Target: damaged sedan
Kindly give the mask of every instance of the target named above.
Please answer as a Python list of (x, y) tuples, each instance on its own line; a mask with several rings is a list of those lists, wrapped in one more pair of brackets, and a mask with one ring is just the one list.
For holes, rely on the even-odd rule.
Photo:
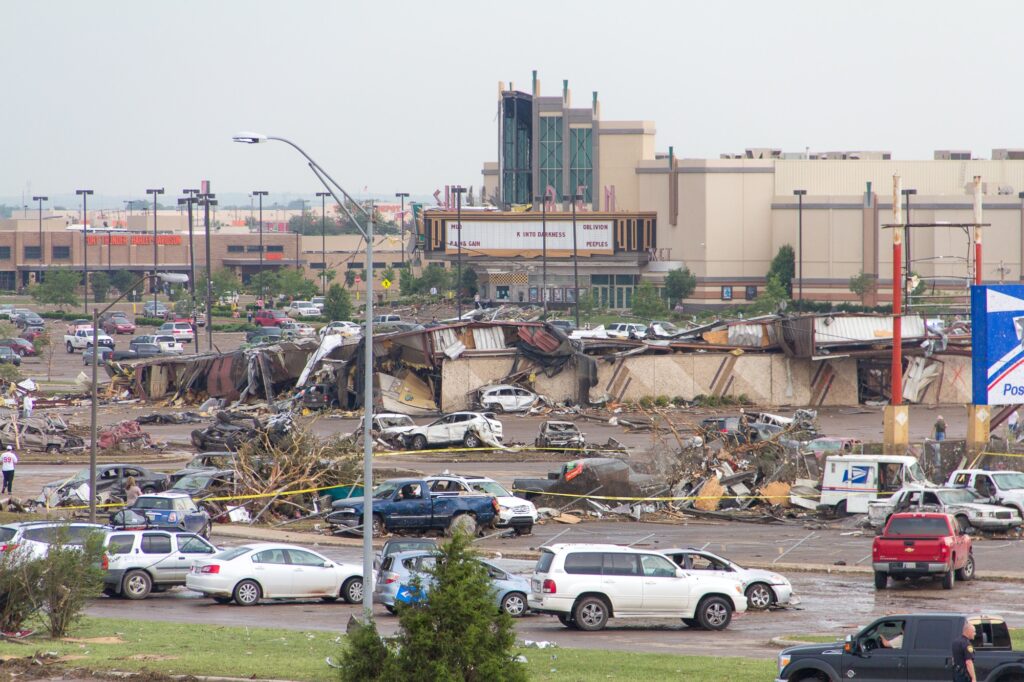
[(502, 447), (503, 425), (490, 413), (456, 412), (444, 416), (424, 426), (418, 426), (408, 431), (402, 436), (405, 447), (414, 450), (423, 450), (429, 447), (461, 444), (467, 448), (477, 448), (487, 445), (494, 447)]

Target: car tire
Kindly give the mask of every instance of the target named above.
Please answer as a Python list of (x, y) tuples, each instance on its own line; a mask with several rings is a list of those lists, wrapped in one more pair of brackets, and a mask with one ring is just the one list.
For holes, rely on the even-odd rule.
[(573, 619), (577, 628), (583, 631), (596, 631), (604, 629), (609, 617), (609, 605), (604, 599), (594, 596), (587, 596), (577, 601), (573, 609)]
[(215, 603), (224, 605), (229, 604), (233, 601), (233, 597), (214, 596), (213, 599)]
[(112, 587), (106, 587), (102, 590), (104, 595), (111, 598), (115, 598), (119, 596), (117, 590)]
[(688, 627), (692, 629), (701, 629), (701, 625), (696, 619), (692, 618), (681, 618), (682, 622)]
[(372, 520), (372, 533), (374, 537), (379, 537), (387, 533), (387, 529), (382, 516), (374, 513)]
[(849, 513), (847, 509), (847, 504), (846, 500), (841, 500), (835, 507), (834, 513), (836, 518), (843, 518), (848, 517)]
[(209, 521), (207, 521), (203, 528), (200, 530), (199, 535), (205, 539), (209, 539), (212, 529), (212, 523)]
[(412, 438), (411, 443), (412, 450), (419, 451), (427, 449), (427, 440), (425, 436), (420, 433)]
[(766, 610), (775, 602), (775, 596), (771, 588), (765, 583), (758, 582), (751, 585), (746, 589), (745, 594), (748, 604), (748, 609), (761, 611)]
[(463, 440), (463, 444), (465, 448), (471, 449), (475, 449), (481, 447), (482, 443), (479, 437), (475, 434), (471, 432), (467, 432), (464, 436)]
[(67, 353), (72, 354), (74, 353), (74, 349), (73, 345), (69, 342), (67, 342), (66, 345), (66, 349)]
[(972, 580), (975, 574), (975, 562), (973, 558), (973, 554), (969, 554), (967, 561), (963, 568), (956, 570), (956, 579), (966, 582)]
[(458, 533), (462, 533), (475, 538), (479, 530), (477, 520), (473, 514), (469, 513), (463, 513), (453, 518), (449, 523), (446, 533), (447, 537), (452, 537)]
[(500, 605), (501, 611), (507, 614), (513, 618), (519, 618), (523, 616), (528, 609), (526, 595), (521, 592), (510, 592), (503, 597)]
[(387, 612), (392, 615), (396, 615), (396, 607), (393, 605), (385, 604), (384, 607)]
[(882, 571), (874, 571), (874, 584), (876, 590), (883, 590), (887, 588), (889, 576), (886, 572)]
[[(488, 407), (490, 407), (494, 411), (497, 413), (501, 414), (505, 412), (503, 405), (499, 403), (495, 403), (494, 405)], [(488, 406), (483, 406), (486, 407)]]
[(126, 598), (132, 600), (138, 600), (145, 599), (150, 593), (152, 589), (152, 580), (146, 572), (141, 570), (132, 570), (125, 574), (122, 581), (121, 594)]
[(357, 604), (363, 602), (364, 592), (364, 583), (361, 577), (356, 576), (348, 579), (344, 582), (341, 588), (340, 593), (341, 598), (346, 602), (350, 604)]
[(725, 598), (717, 596), (710, 596), (702, 600), (699, 604), (695, 615), (702, 628), (716, 631), (726, 629), (731, 621), (733, 608)]
[(942, 588), (945, 590), (950, 590), (954, 587), (956, 580), (956, 572), (952, 569), (943, 574), (942, 579)]
[(533, 531), (533, 524), (525, 526), (515, 526), (513, 529), (516, 536), (531, 535)]
[(571, 629), (577, 629), (575, 623), (572, 618), (570, 614), (560, 613), (556, 615), (560, 623), (564, 626)]
[(256, 581), (247, 579), (240, 582), (236, 585), (233, 591), (233, 600), (240, 606), (253, 606), (259, 603), (262, 596), (262, 590), (260, 586)]

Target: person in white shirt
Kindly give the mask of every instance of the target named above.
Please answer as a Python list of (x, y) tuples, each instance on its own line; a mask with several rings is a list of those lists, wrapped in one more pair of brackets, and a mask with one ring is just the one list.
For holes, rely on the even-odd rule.
[(13, 494), (13, 483), (15, 471), (15, 467), (18, 461), (18, 458), (11, 445), (7, 445), (6, 450), (0, 458), (0, 470), (2, 470), (3, 481), (2, 488), (0, 488), (0, 494), (4, 493)]
[(34, 400), (30, 394), (26, 394), (23, 399), (23, 418), (29, 418), (32, 416), (32, 412), (34, 405)]

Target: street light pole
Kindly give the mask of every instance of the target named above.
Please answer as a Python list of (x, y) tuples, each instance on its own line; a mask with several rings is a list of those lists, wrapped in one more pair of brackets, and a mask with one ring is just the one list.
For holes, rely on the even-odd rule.
[(401, 219), (400, 231), (402, 243), (401, 247), (402, 251), (402, 256), (401, 260), (403, 269), (405, 266), (405, 211), (404, 207), (405, 203), (405, 199), (409, 196), (409, 192), (399, 192), (394, 195), (401, 200), (401, 212), (400, 210)]
[[(363, 344), (364, 364), (364, 377), (363, 478), (364, 488), (363, 533), (363, 568), (364, 584), (369, 585), (373, 570), (373, 490), (372, 451), (373, 437), (371, 431), (374, 412), (373, 385), (373, 266), (372, 251), (374, 235), (373, 207), (371, 202), (368, 211), (353, 201), (350, 195), (318, 164), (308, 154), (292, 141), (279, 137), (272, 137), (255, 133), (241, 133), (232, 138), (237, 142), (254, 144), (270, 140), (280, 141), (291, 146), (306, 159), (311, 169), (348, 217), (358, 228), (359, 224), (344, 201), (339, 198), (332, 187), (336, 188), (352, 205), (366, 217), (366, 230), (359, 228), (367, 242), (366, 259), (367, 279), (366, 283), (367, 295), (365, 333)], [(372, 589), (364, 589), (363, 596), (364, 619), (368, 623), (372, 618)]]
[(803, 189), (797, 189), (792, 191), (798, 198), (798, 250), (799, 254), (798, 267), (798, 300), (803, 302), (803, 283), (802, 268), (803, 258), (802, 235), (802, 213), (803, 197), (806, 195), (807, 191)]
[(39, 246), (39, 264), (40, 270), (37, 276), (37, 283), (42, 274), (43, 264), (43, 240), (42, 217), (42, 201), (49, 201), (47, 196), (32, 196), (32, 201), (38, 201), (38, 224)]
[[(157, 197), (164, 193), (164, 188), (155, 188), (153, 189), (147, 189), (145, 193), (153, 195), (153, 274), (155, 278), (158, 271), (157, 225)], [(153, 315), (156, 316), (158, 311), (158, 305), (157, 298), (159, 286), (154, 286), (153, 295)]]
[[(193, 205), (198, 201), (197, 197), (200, 193), (201, 189), (183, 189), (182, 192), (188, 196), (186, 198), (178, 200), (179, 205), (187, 203), (189, 237), (190, 283), (190, 293), (193, 309), (195, 306), (195, 269), (194, 246)], [(207, 272), (207, 278), (211, 277), (213, 273)]]
[[(296, 255), (295, 264), (296, 270), (300, 270), (300, 242), (301, 234), (297, 228), (295, 233), (296, 241)], [(302, 213), (301, 217), (302, 219), (298, 225), (304, 225), (306, 200), (304, 199), (300, 199), (302, 207)]]
[(577, 240), (577, 225), (576, 216), (577, 204), (584, 196), (577, 191), (573, 198), (572, 220), (573, 226), (573, 257), (574, 291), (575, 323), (576, 329), (580, 328), (579, 295), (578, 263)]
[[(204, 210), (205, 253), (206, 269), (207, 273), (206, 280), (206, 325), (208, 340), (208, 350), (213, 351), (212, 289), (211, 262), (210, 211), (210, 206), (216, 206), (215, 194), (207, 192), (198, 194), (198, 199)], [(198, 349), (198, 340), (195, 341)], [(203, 182), (206, 188), (207, 183)]]
[(904, 238), (905, 266), (904, 271), (903, 286), (905, 294), (903, 300), (905, 314), (909, 313), (910, 308), (912, 304), (911, 297), (912, 292), (908, 290), (912, 269), (912, 262), (911, 245), (912, 241), (911, 216), (910, 206), (911, 202), (911, 196), (917, 193), (917, 189), (901, 189), (901, 194), (905, 197), (906, 226)]
[(264, 247), (263, 242), (263, 220), (262, 216), (263, 204), (263, 197), (268, 195), (268, 191), (255, 191), (251, 193), (259, 198), (259, 223), (258, 227), (259, 233), (259, 268), (258, 272), (259, 278), (259, 284), (258, 299), (263, 302), (264, 296), (264, 265), (263, 260), (264, 256), (263, 251)]
[(326, 198), (330, 194), (327, 192), (317, 192), (316, 196), (320, 197), (322, 201), (322, 267), (321, 271), (322, 289), (322, 295), (326, 297), (327, 285), (326, 237), (326, 213), (325, 204)]
[(462, 229), (461, 218), (462, 194), (467, 190), (460, 185), (451, 189), (455, 193), (457, 205), (457, 240), (458, 244), (457, 259), (457, 279), (455, 288), (455, 292), (457, 301), (457, 318), (461, 321), (462, 313), (462, 298), (460, 294), (462, 285)]
[(535, 202), (538, 201), (542, 202), (542, 276), (541, 301), (545, 314), (548, 308), (547, 291), (547, 268), (546, 245), (547, 240), (546, 219), (546, 215), (547, 195), (535, 198)]
[(88, 313), (88, 293), (89, 289), (88, 272), (88, 246), (87, 235), (88, 231), (87, 226), (87, 196), (93, 194), (93, 190), (89, 189), (77, 189), (76, 194), (82, 197), (83, 248), (83, 263), (84, 285), (83, 307), (86, 314)]

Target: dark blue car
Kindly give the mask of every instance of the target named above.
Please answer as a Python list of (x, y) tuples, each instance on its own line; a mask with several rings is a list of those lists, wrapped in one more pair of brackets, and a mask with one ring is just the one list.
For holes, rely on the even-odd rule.
[(166, 492), (140, 496), (133, 505), (111, 515), (111, 525), (120, 528), (140, 529), (157, 528), (197, 533), (208, 539), (211, 528), (211, 519), (207, 512), (197, 507), (191, 496), (185, 493)]

